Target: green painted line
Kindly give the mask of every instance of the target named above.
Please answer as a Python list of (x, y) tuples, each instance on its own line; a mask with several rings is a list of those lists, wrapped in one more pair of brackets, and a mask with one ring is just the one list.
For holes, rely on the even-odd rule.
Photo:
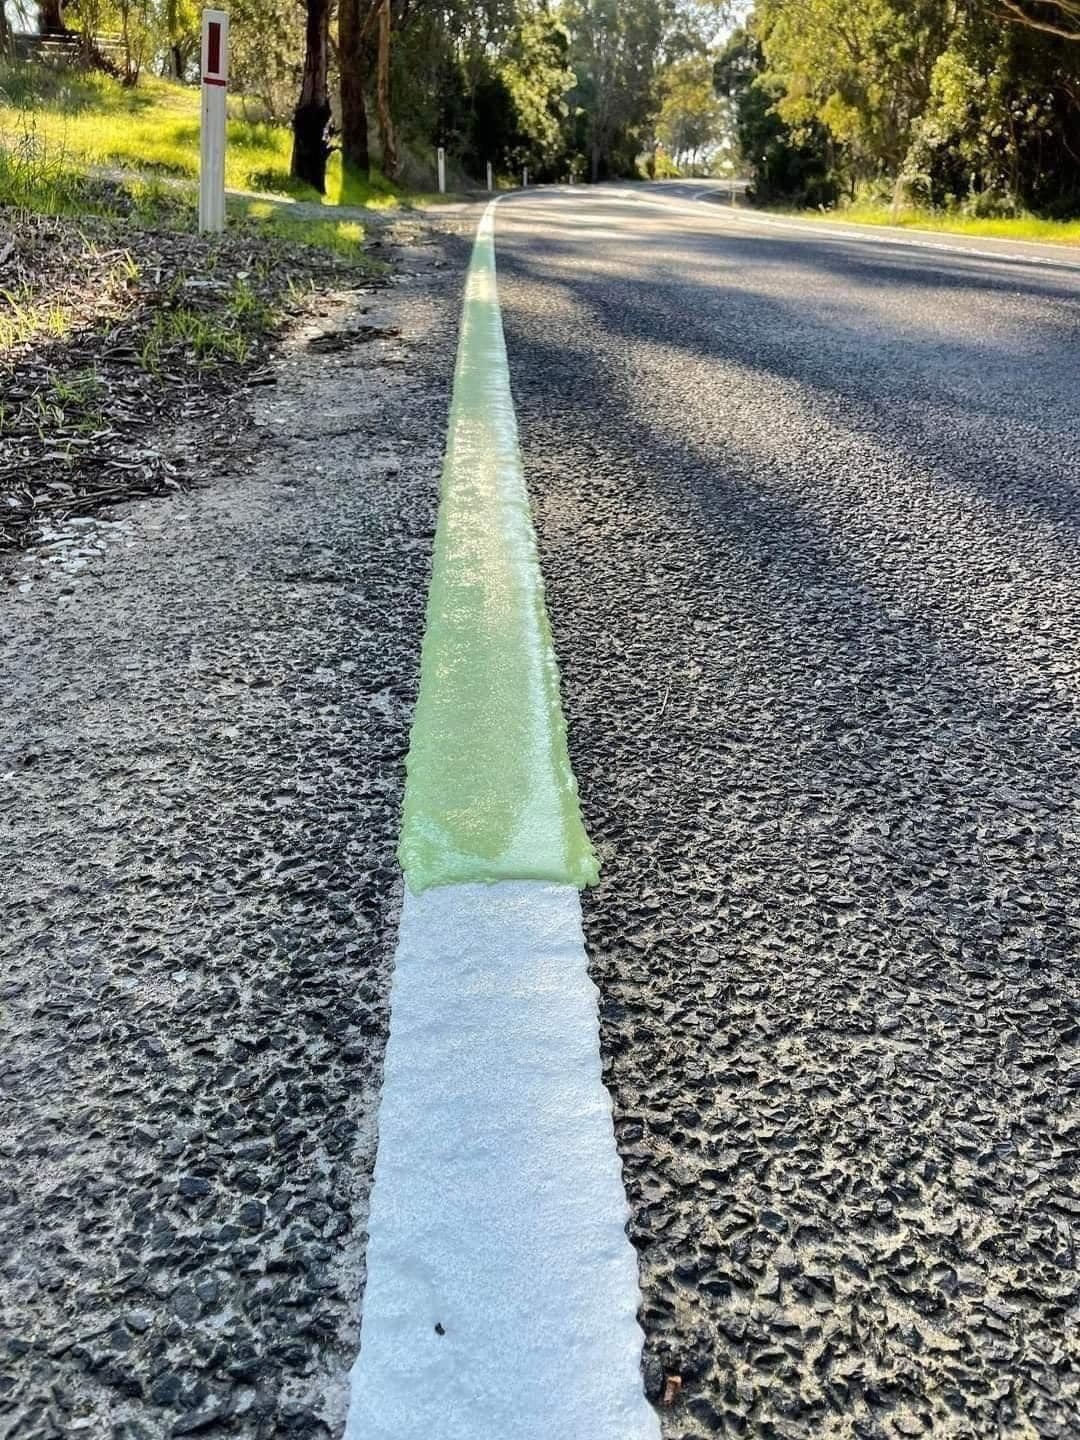
[(478, 228), (466, 283), (421, 662), (421, 684), (410, 742), (399, 858), (414, 894), (436, 885), (516, 879), (550, 880), (580, 887), (597, 881), (598, 864), (582, 823), (559, 696), (559, 682), (522, 465), (496, 284), (493, 201)]

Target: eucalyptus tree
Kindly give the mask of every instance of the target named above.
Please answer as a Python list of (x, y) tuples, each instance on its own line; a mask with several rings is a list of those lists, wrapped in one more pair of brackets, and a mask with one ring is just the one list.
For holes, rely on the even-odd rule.
[(664, 0), (568, 0), (560, 12), (568, 30), (576, 82), (572, 100), (580, 115), (578, 139), (586, 156), (589, 177), (594, 181), (632, 168), (635, 155), (656, 112), (658, 99), (656, 87), (659, 55), (673, 7)]
[(1080, 0), (983, 0), (1002, 19), (1067, 41), (1080, 43)]
[(325, 193), (326, 167), (330, 152), (328, 133), (331, 111), (328, 82), (329, 74), (329, 29), (331, 0), (305, 0), (304, 56), (299, 100), (293, 115), (293, 143), (291, 163), (291, 176), (310, 185), (320, 193)]

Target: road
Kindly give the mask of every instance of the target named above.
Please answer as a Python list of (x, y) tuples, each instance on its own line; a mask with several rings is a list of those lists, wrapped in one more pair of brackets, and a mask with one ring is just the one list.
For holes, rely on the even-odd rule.
[(1077, 378), (1080, 269), (1060, 252), (1029, 251), (1024, 263), (973, 253), (1017, 246), (925, 247), (738, 218), (670, 186), (520, 196), (499, 206), (497, 251), (504, 326), (576, 774), (604, 874), (585, 902), (586, 936), (601, 997), (602, 1045), (641, 1265), (648, 1393), (676, 1399), (662, 1411), (667, 1440), (718, 1434), (787, 1437), (1063, 1437), (1080, 1433), (1077, 1309), (1078, 1009), (1080, 730), (1080, 425)]
[[(1080, 266), (1062, 252), (782, 224), (697, 199), (698, 185), (534, 191), (498, 202), (491, 263), (465, 268), (474, 217), (460, 209), (398, 253), (393, 285), (325, 302), (221, 441), (186, 435), (193, 490), (69, 525), (4, 564), (0, 614), (0, 1239), (0, 1435), (270, 1438), (471, 1440), (742, 1436), (779, 1440), (1026, 1439), (1080, 1434), (1078, 1318), (1080, 678), (1077, 338)], [(441, 874), (404, 846), (416, 876), (456, 880), (401, 901), (401, 807), (469, 864)], [(576, 834), (569, 866), (552, 868), (550, 840), (570, 836), (575, 778), (602, 878), (577, 900), (592, 853)], [(635, 1265), (622, 1228), (621, 1162), (640, 1274), (648, 1409), (638, 1384)], [(431, 680), (426, 764), (403, 766), (407, 733)], [(542, 573), (562, 680), (568, 762), (538, 581)], [(386, 1126), (369, 1209), (377, 1104)], [(598, 1048), (585, 950), (601, 1004)]]

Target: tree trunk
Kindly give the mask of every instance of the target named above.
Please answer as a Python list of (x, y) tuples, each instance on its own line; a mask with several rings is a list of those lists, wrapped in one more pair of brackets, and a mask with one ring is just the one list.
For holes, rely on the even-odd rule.
[(41, 0), (39, 7), (40, 32), (45, 35), (67, 34), (67, 27), (62, 16), (62, 0)]
[(339, 47), (342, 153), (344, 163), (365, 172), (370, 170), (369, 132), (365, 90), (368, 48), (367, 37), (367, 17), (362, 15), (365, 0), (339, 0)]
[(293, 146), (291, 166), (292, 176), (305, 182), (321, 193), (325, 193), (326, 164), (329, 153), (326, 134), (331, 112), (327, 84), (328, 65), (330, 0), (306, 0), (305, 52), (303, 76), (300, 97), (293, 117)]
[(390, 61), (391, 23), (390, 0), (379, 0), (377, 80), (377, 116), (382, 149), (382, 170), (387, 179), (394, 181), (398, 178), (398, 157), (390, 104)]

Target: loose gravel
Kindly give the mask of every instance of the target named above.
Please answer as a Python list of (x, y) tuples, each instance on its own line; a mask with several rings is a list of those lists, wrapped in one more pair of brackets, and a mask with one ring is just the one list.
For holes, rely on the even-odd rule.
[(505, 207), (499, 219), (500, 294), (577, 776), (604, 877), (586, 903), (586, 934), (602, 999), (602, 1041), (642, 1270), (648, 1394), (661, 1405), (666, 1440), (706, 1437), (1074, 1437), (1080, 1433), (1078, 940), (1080, 936), (1080, 506), (1076, 497), (1078, 280), (1061, 273), (742, 231), (580, 199)]
[(395, 860), (404, 749), (414, 696), (464, 252), (452, 241), (404, 251), (393, 290), (337, 297), (290, 345), (228, 452), (206, 458), (204, 433), (177, 436), (177, 448), (199, 458), (205, 489), (79, 521), (51, 521), (29, 553), (6, 558), (0, 595), (0, 809), (5, 860), (0, 899), (0, 1432), (6, 1437), (328, 1437), (342, 1432), (347, 1371), (357, 1347), (368, 1185), (400, 880)]

